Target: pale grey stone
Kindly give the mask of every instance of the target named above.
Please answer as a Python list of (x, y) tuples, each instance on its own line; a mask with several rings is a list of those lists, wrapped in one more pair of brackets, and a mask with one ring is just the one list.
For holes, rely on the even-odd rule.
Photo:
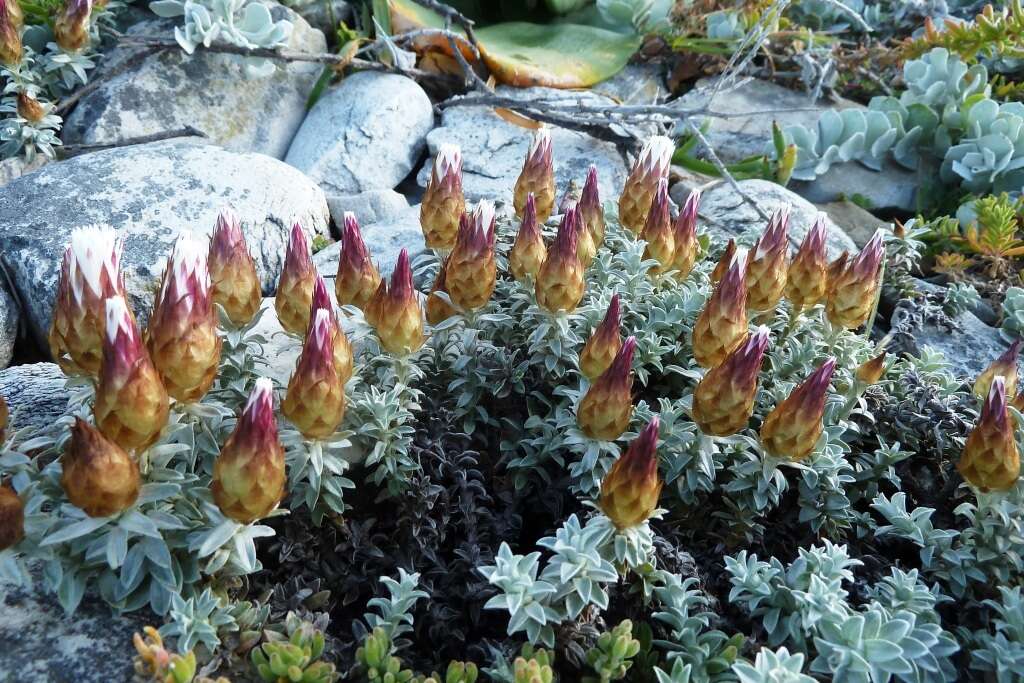
[(360, 72), (347, 77), (337, 86), (325, 91), (307, 116), (289, 148), (286, 161), (317, 181), (330, 194), (355, 194), (369, 190), (394, 188), (411, 172), (423, 152), (425, 135), (433, 128), (434, 119), (431, 100), (415, 81), (402, 75), (369, 72)]
[(792, 189), (814, 203), (834, 202), (853, 197), (862, 198), (870, 208), (878, 210), (895, 209), (906, 211), (917, 211), (916, 196), (921, 182), (916, 173), (899, 166), (890, 161), (885, 161), (881, 171), (875, 171), (855, 162), (834, 165), (829, 171), (810, 182), (795, 181), (791, 183)]
[(0, 369), (6, 367), (13, 357), (15, 345), (19, 328), (19, 324), (21, 315), (16, 300), (7, 289), (8, 288), (0, 276)]
[(404, 196), (390, 189), (373, 190), (353, 195), (327, 195), (327, 202), (333, 220), (337, 226), (341, 226), (345, 212), (353, 212), (361, 225), (374, 223), (391, 219), (406, 212), (410, 205)]
[(0, 370), (0, 395), (4, 396), (8, 404), (12, 428), (19, 429), (26, 427), (38, 429), (50, 426), (65, 413), (71, 393), (66, 386), (66, 378), (60, 368), (54, 363), (43, 362), (13, 366)]
[(11, 157), (0, 162), (0, 186), (5, 185), (11, 181), (22, 176), (35, 171), (51, 161), (39, 153), (31, 162), (26, 161), (23, 157)]
[[(921, 315), (918, 304), (906, 299), (897, 306), (891, 321), (892, 328), (897, 331), (895, 347), (917, 356), (927, 347), (942, 353), (951, 366), (951, 370), (956, 377), (965, 381), (973, 381), (990, 363), (1010, 346), (996, 328), (988, 326), (972, 312), (964, 312), (954, 319), (937, 320)], [(941, 303), (940, 293), (934, 297)]]
[(878, 229), (891, 228), (892, 224), (879, 219), (868, 211), (850, 201), (841, 201), (819, 204), (817, 205), (820, 210), (828, 214), (831, 219), (844, 230), (858, 248), (863, 248)]
[[(700, 224), (709, 232), (727, 238), (732, 237), (741, 238), (742, 243), (751, 245), (766, 226), (766, 220), (727, 183), (722, 183), (707, 190), (702, 197), (699, 210)], [(818, 208), (798, 195), (775, 183), (758, 179), (738, 181), (743, 191), (767, 214), (788, 203), (791, 207), (789, 230), (789, 239), (794, 248), (798, 247), (819, 213)], [(843, 229), (826, 216), (827, 240), (826, 245), (830, 259), (838, 256), (843, 250), (856, 251), (856, 246)]]
[(663, 102), (670, 94), (665, 86), (663, 69), (661, 65), (652, 63), (643, 64), (629, 64), (615, 75), (591, 87), (591, 91), (629, 105), (638, 104), (657, 104)]
[[(531, 141), (532, 131), (505, 121), (489, 106), (454, 106), (444, 110), (440, 127), (434, 129), (426, 138), (432, 158), (444, 143), (451, 143), (461, 147), (464, 162), (464, 191), (468, 201), (483, 199), (511, 202), (515, 182), (520, 172)], [(603, 201), (617, 200), (628, 172), (625, 160), (613, 144), (598, 140), (586, 134), (557, 127), (550, 127), (557, 192), (559, 198), (572, 180), (581, 188), (590, 165), (594, 164), (598, 167), (600, 193)], [(590, 103), (611, 105), (614, 100), (589, 92), (568, 92), (538, 87), (521, 89), (502, 86), (496, 89), (499, 96), (525, 100), (542, 98), (575, 103), (581, 100)], [(431, 158), (420, 170), (416, 180), (421, 187), (426, 187), (433, 162)]]
[(21, 301), (29, 330), (41, 344), (50, 322), (61, 256), (73, 229), (94, 223), (115, 227), (124, 244), (123, 269), (131, 304), (142, 322), (146, 319), (163, 265), (178, 234), (187, 230), (200, 236), (211, 232), (219, 211), (230, 204), (240, 216), (250, 250), (254, 257), (265, 293), (273, 293), (282, 265), (290, 227), (297, 220), (311, 237), (328, 232), (328, 211), (323, 192), (299, 172), (277, 160), (258, 154), (239, 154), (193, 139), (180, 139), (91, 153), (49, 166), (0, 188), (0, 254), (11, 273)]
[[(138, 61), (138, 48), (116, 48), (106, 55), (99, 76), (106, 70), (117, 69), (127, 59), (137, 63), (114, 76), (83, 98), (68, 117), (62, 134), (66, 143), (101, 144), (193, 126), (203, 132), (213, 141), (233, 151), (256, 151), (279, 159), (284, 157), (291, 141), (305, 116), (308, 97), (322, 69), (319, 64), (304, 62), (280, 63), (273, 75), (263, 78), (248, 78), (239, 56), (209, 52), (200, 47), (191, 56), (178, 49), (164, 50)], [(318, 54), (326, 50), (325, 36), (290, 9), (269, 1), (275, 20), (286, 19), (294, 24), (287, 49)], [(156, 19), (133, 26), (128, 33), (172, 37), (176, 21)]]

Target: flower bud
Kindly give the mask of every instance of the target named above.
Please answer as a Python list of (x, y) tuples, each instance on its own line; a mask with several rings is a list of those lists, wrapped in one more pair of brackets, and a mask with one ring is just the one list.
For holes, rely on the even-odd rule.
[(285, 492), (286, 476), (284, 450), (280, 442), (273, 407), (272, 383), (266, 378), (259, 378), (234, 429), (215, 460), (211, 489), (215, 503), (226, 516), (240, 523), (247, 524), (268, 515), (277, 507)]
[(758, 375), (764, 354), (769, 342), (769, 329), (763, 325), (752, 334), (719, 365), (708, 371), (696, 388), (693, 398), (693, 419), (705, 434), (713, 436), (725, 436), (737, 433), (746, 426), (752, 413), (758, 382)]
[(179, 402), (197, 402), (211, 387), (218, 371), (222, 342), (217, 332), (217, 321), (210, 289), (210, 276), (207, 266), (206, 254), (199, 243), (184, 232), (177, 241), (163, 275), (161, 286), (155, 300), (146, 335), (151, 358), (158, 371), (169, 394)]
[(1006, 390), (1007, 397), (1015, 396), (1017, 388), (1017, 363), (1020, 352), (1024, 345), (1024, 341), (1017, 340), (1006, 351), (992, 362), (977, 378), (973, 386), (973, 392), (980, 400), (988, 396), (993, 378), (997, 376), (1003, 376)]
[(141, 452), (155, 442), (167, 421), (169, 409), (168, 395), (160, 376), (139, 336), (136, 325), (122, 296), (108, 298), (106, 305), (106, 328), (103, 347), (103, 358), (98, 380), (94, 405), (95, 423), (104, 435), (129, 451)]
[(0, 0), (0, 62), (9, 67), (15, 67), (21, 62), (23, 53), (23, 46), (20, 32), (24, 22), (22, 11), (19, 4), (19, 0)]
[(65, 52), (78, 52), (89, 44), (89, 34), (90, 16), (92, 12), (93, 0), (66, 0), (64, 7), (55, 20), (53, 29), (55, 42)]
[(97, 375), (101, 364), (106, 298), (126, 294), (120, 270), (121, 247), (113, 230), (96, 227), (87, 227), (74, 230), (63, 257), (49, 336), (50, 352), (65, 373), (72, 375)]
[(849, 252), (844, 250), (839, 256), (828, 264), (826, 271), (826, 297), (828, 297), (835, 284), (846, 268), (849, 258)]
[(774, 457), (790, 459), (794, 461), (801, 460), (811, 454), (823, 430), (822, 420), (829, 386), (836, 364), (836, 358), (829, 358), (801, 384), (794, 389), (786, 399), (776, 406), (766, 418), (760, 430), (761, 441), (766, 451)]
[(709, 277), (712, 285), (717, 285), (724, 276), (735, 259), (738, 247), (734, 239), (730, 238), (723, 253)]
[[(577, 236), (577, 255), (584, 270), (589, 267), (596, 255), (597, 251), (597, 246), (591, 233), (583, 221), (582, 213), (579, 213), (579, 219), (576, 223), (578, 233)], [(572, 209), (579, 211), (577, 202), (569, 202), (562, 215)]]
[(18, 115), (25, 119), (31, 123), (38, 123), (46, 116), (46, 111), (42, 104), (32, 95), (25, 91), (20, 91), (16, 97)]
[(827, 289), (828, 267), (826, 252), (826, 232), (824, 214), (819, 214), (806, 236), (789, 268), (785, 294), (797, 312), (815, 305), (824, 298)]
[(634, 164), (619, 199), (619, 216), (621, 224), (630, 231), (637, 233), (644, 227), (661, 179), (667, 178), (674, 148), (672, 141), (665, 136), (653, 136), (646, 142)]
[(581, 198), (581, 192), (574, 181), (570, 181), (564, 190), (562, 195), (557, 204), (557, 213), (560, 215), (565, 213), (570, 206), (578, 204)]
[(4, 441), (9, 418), (9, 409), (5, 398), (0, 394), (0, 444)]
[(646, 242), (643, 258), (656, 260), (660, 265), (652, 268), (650, 272), (656, 274), (665, 272), (673, 266), (675, 255), (675, 247), (674, 232), (669, 209), (668, 178), (661, 178), (658, 182), (657, 189), (655, 194), (640, 237)]
[(564, 214), (555, 240), (548, 252), (538, 274), (535, 285), (535, 294), (539, 306), (550, 312), (569, 311), (575, 310), (583, 296), (585, 287), (584, 268), (578, 257), (577, 248), (578, 239), (581, 229), (581, 221), (577, 207), (572, 207)]
[(1019, 455), (1007, 406), (1006, 380), (1000, 375), (993, 379), (979, 419), (969, 436), (956, 468), (968, 483), (984, 492), (993, 491), (1004, 491), (1013, 487), (1017, 481), (1020, 471)]
[(381, 278), (377, 269), (371, 260), (355, 216), (352, 212), (345, 212), (342, 243), (339, 259), (339, 266), (335, 284), (336, 295), (339, 305), (353, 305), (365, 311), (365, 309), (381, 282)]
[(620, 531), (642, 524), (652, 516), (656, 508), (662, 485), (658, 472), (657, 446), (659, 426), (659, 418), (656, 414), (629, 446), (625, 453), (617, 459), (601, 482), (599, 504), (601, 510)]
[(588, 170), (588, 174), (584, 185), (578, 205), (584, 225), (589, 231), (596, 247), (603, 243), (605, 232), (604, 210), (600, 198), (598, 182), (597, 169), (595, 165), (591, 165)]
[(453, 304), (464, 311), (476, 310), (487, 304), (493, 292), (496, 283), (495, 240), (495, 218), (494, 205), (488, 201), (480, 201), (471, 215), (463, 214), (455, 247), (447, 260), (445, 281), (449, 295)]
[(678, 216), (674, 226), (674, 251), (672, 267), (676, 272), (675, 276), (677, 280), (684, 281), (691, 273), (699, 253), (699, 244), (697, 234), (697, 222), (699, 205), (701, 193), (698, 189), (690, 192)]
[(695, 323), (692, 337), (694, 357), (702, 367), (711, 368), (723, 362), (727, 356), (743, 342), (748, 333), (748, 323), (746, 313), (747, 294), (745, 277), (746, 263), (746, 255), (741, 253), (736, 255), (732, 264), (718, 286), (711, 295)]
[(81, 509), (91, 517), (105, 517), (120, 513), (135, 503), (141, 487), (141, 478), (138, 463), (116, 443), (105, 437), (99, 430), (80, 418), (76, 417), (62, 462), (61, 484), (70, 502)]
[(527, 198), (520, 227), (512, 247), (509, 253), (509, 269), (515, 279), (521, 283), (536, 278), (547, 255), (547, 250), (536, 219), (535, 197), (531, 193)]
[[(322, 276), (317, 274), (313, 292), (310, 318), (312, 327), (319, 310), (326, 310), (329, 314), (332, 336), (333, 353), (335, 365), (340, 380), (343, 385), (350, 379), (353, 373), (354, 361), (351, 345), (337, 318), (326, 284)], [(306, 330), (308, 338), (310, 330)]]
[(207, 262), (211, 281), (212, 301), (223, 307), (231, 323), (238, 327), (244, 327), (254, 318), (262, 303), (261, 285), (254, 260), (248, 250), (237, 213), (226, 207), (219, 215), (210, 242)]
[(856, 370), (856, 380), (866, 386), (870, 386), (876, 384), (885, 373), (885, 360), (887, 355), (887, 351), (882, 351), (880, 354), (862, 363)]
[(612, 363), (622, 345), (620, 330), (620, 296), (616, 293), (612, 298), (602, 322), (598, 325), (580, 353), (579, 362), (580, 371), (587, 379), (592, 381), (605, 372)]
[[(310, 245), (301, 226), (296, 222), (292, 228), (275, 300), (275, 307), (280, 324), (287, 333), (294, 335), (303, 335), (308, 327), (311, 307), (312, 291), (315, 283), (316, 271), (312, 260)], [(340, 286), (340, 270), (339, 281), (335, 286)]]
[(827, 318), (833, 325), (848, 329), (854, 329), (865, 323), (871, 314), (881, 282), (880, 276), (884, 255), (883, 234), (879, 229), (852, 262), (831, 282), (826, 307)]
[(325, 309), (318, 309), (311, 325), (295, 369), (289, 381), (286, 395), (282, 405), (282, 412), (307, 438), (322, 439), (334, 433), (343, 418), (345, 410), (345, 399), (344, 386), (335, 364), (331, 312)]
[(613, 442), (628, 428), (633, 410), (631, 391), (633, 379), (632, 361), (636, 345), (636, 337), (629, 337), (622, 345), (611, 364), (588, 389), (578, 407), (577, 419), (579, 427), (589, 438)]
[(382, 281), (366, 310), (367, 321), (374, 326), (383, 349), (390, 354), (397, 356), (412, 354), (420, 349), (426, 341), (424, 330), (424, 314), (413, 286), (411, 267), (407, 251), (402, 249), (389, 285)]
[(24, 504), (21, 499), (11, 486), (0, 482), (0, 551), (10, 548), (19, 543), (25, 537), (24, 524)]
[(782, 296), (787, 282), (788, 268), (788, 225), (790, 208), (787, 206), (775, 211), (770, 218), (768, 225), (756, 244), (748, 261), (746, 281), (748, 294), (747, 305), (750, 310), (762, 312), (774, 310)]
[(435, 326), (458, 314), (457, 310), (447, 301), (441, 297), (439, 293), (448, 294), (446, 282), (447, 257), (441, 264), (426, 301), (426, 319), (431, 326)]
[(452, 144), (443, 144), (435, 158), (430, 178), (423, 197), (420, 212), (420, 221), (427, 248), (449, 250), (454, 246), (459, 228), (459, 221), (465, 210), (465, 203), (462, 181), (462, 173), (463, 161), (460, 148)]
[(551, 216), (555, 201), (555, 185), (552, 155), (552, 142), (548, 128), (540, 128), (535, 133), (521, 172), (515, 184), (514, 193), (514, 208), (518, 217), (523, 218), (528, 195), (532, 193), (535, 197), (538, 223), (543, 224)]

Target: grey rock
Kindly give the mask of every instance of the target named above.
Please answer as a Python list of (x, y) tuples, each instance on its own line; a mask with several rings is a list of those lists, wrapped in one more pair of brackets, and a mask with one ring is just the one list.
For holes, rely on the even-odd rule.
[(345, 21), (351, 25), (351, 16), (352, 10), (351, 5), (343, 0), (301, 0), (298, 2), (290, 1), (289, 6), (307, 21), (310, 25), (328, 35), (332, 35), (337, 29), (340, 22)]
[[(739, 196), (728, 183), (722, 183), (707, 190), (702, 197), (699, 212), (701, 223), (708, 232), (727, 238), (733, 237), (741, 238), (741, 242), (750, 245), (763, 230), (766, 222), (749, 203)], [(739, 186), (767, 214), (788, 203), (791, 207), (789, 237), (794, 248), (798, 247), (819, 213), (816, 207), (798, 195), (777, 184), (758, 179), (738, 181)], [(828, 217), (826, 221), (827, 235), (826, 247), (830, 258), (838, 256), (843, 250), (856, 251), (856, 246), (847, 234)]]
[(49, 166), (0, 188), (0, 256), (9, 268), (24, 307), (29, 331), (39, 340), (44, 340), (51, 316), (61, 255), (73, 229), (90, 224), (106, 224), (116, 228), (124, 243), (123, 269), (130, 301), (140, 319), (145, 320), (165, 258), (179, 233), (186, 230), (209, 235), (220, 209), (231, 204), (240, 216), (266, 294), (273, 292), (282, 264), (290, 226), (297, 220), (311, 236), (328, 233), (327, 203), (321, 190), (295, 169), (265, 155), (232, 153), (194, 139), (180, 139), (91, 153)]
[[(814, 102), (808, 94), (792, 90), (770, 82), (753, 79), (735, 89), (719, 93), (713, 104), (714, 111), (736, 115), (730, 118), (709, 117), (708, 139), (721, 159), (729, 164), (747, 157), (763, 154), (770, 149), (773, 118), (779, 118), (779, 126), (800, 125), (813, 130), (822, 111), (829, 109), (867, 108), (851, 100), (841, 99), (837, 102)], [(820, 203), (837, 201), (844, 197), (859, 195), (867, 199), (873, 208), (915, 210), (915, 194), (919, 183), (914, 173), (887, 163), (881, 172), (875, 172), (855, 162), (835, 166), (813, 182), (793, 182), (792, 189), (812, 202)], [(679, 107), (686, 109), (698, 108), (705, 105), (716, 79), (701, 79), (694, 89), (679, 98)], [(777, 117), (756, 112), (799, 108), (809, 109), (805, 111), (790, 111)]]
[(27, 162), (23, 157), (11, 157), (0, 162), (0, 186), (5, 185), (11, 181), (22, 176), (35, 171), (51, 161), (41, 154), (35, 157), (31, 162)]
[(844, 230), (858, 248), (863, 248), (878, 229), (890, 227), (890, 223), (880, 220), (868, 211), (850, 201), (841, 201), (819, 204), (817, 205), (820, 210), (828, 214), (831, 219)]
[(337, 86), (324, 93), (307, 116), (289, 148), (286, 161), (307, 174), (331, 194), (353, 194), (376, 189), (392, 189), (411, 172), (423, 152), (425, 137), (433, 126), (434, 120), (431, 100), (415, 81), (401, 75), (362, 72), (347, 77)]
[(15, 299), (8, 291), (5, 283), (0, 278), (0, 369), (5, 368), (10, 362), (14, 354), (14, 348), (19, 328), (20, 312)]
[[(407, 208), (404, 212), (390, 219), (368, 225), (361, 225), (361, 232), (371, 257), (376, 264), (382, 276), (389, 277), (394, 268), (401, 250), (406, 248), (412, 258), (426, 250), (422, 232), (419, 223), (419, 204)], [(341, 246), (341, 242), (334, 242), (314, 255), (314, 262), (320, 272), (325, 278), (332, 279), (336, 276)]]
[(722, 182), (720, 179), (702, 174), (677, 166), (672, 166), (670, 176), (671, 187), (669, 192), (671, 201), (678, 207), (682, 206), (691, 192), (698, 189), (705, 191), (715, 184)]
[(65, 413), (71, 393), (66, 386), (66, 378), (57, 364), (45, 362), (13, 366), (0, 370), (0, 395), (4, 396), (9, 406), (12, 428), (17, 429), (28, 427), (38, 429), (50, 426)]
[(132, 680), (134, 650), (131, 636), (148, 623), (158, 623), (158, 617), (139, 614), (116, 616), (104, 602), (86, 598), (72, 617), (66, 616), (53, 594), (42, 591), (40, 578), (36, 570), (36, 584), (31, 587), (16, 587), (0, 582), (0, 683), (103, 683)]
[[(139, 62), (105, 82), (96, 90), (85, 96), (67, 119), (62, 136), (66, 143), (100, 144), (193, 126), (227, 149), (245, 152), (254, 151), (282, 159), (305, 115), (308, 96), (321, 71), (321, 65), (302, 62), (282, 63), (270, 77), (248, 78), (239, 57), (233, 55), (213, 53), (200, 49), (190, 56), (178, 49), (165, 50), (141, 59), (137, 48), (117, 48), (105, 57), (103, 69), (109, 72), (128, 60)], [(288, 19), (294, 27), (287, 47), (292, 50), (313, 53), (326, 51), (324, 35), (291, 10), (269, 1), (274, 19)], [(153, 20), (133, 26), (129, 34), (173, 36), (174, 20)]]
[(354, 213), (360, 225), (376, 223), (394, 218), (406, 212), (410, 205), (404, 196), (390, 189), (383, 190), (373, 190), (353, 195), (328, 195), (327, 202), (333, 220), (338, 227), (342, 224), (344, 213), (350, 211)]
[(663, 70), (660, 65), (651, 63), (643, 64), (630, 64), (613, 76), (591, 87), (591, 91), (629, 105), (638, 104), (654, 104), (663, 102), (668, 96), (669, 92), (665, 86)]
[(958, 379), (971, 381), (995, 359), (1007, 349), (1009, 345), (996, 328), (988, 326), (972, 312), (964, 312), (950, 322), (931, 319), (917, 314), (917, 304), (906, 299), (896, 307), (891, 320), (891, 328), (898, 331), (895, 346), (918, 357), (926, 346), (941, 353), (951, 365), (951, 370)]
[[(501, 119), (491, 107), (459, 106), (446, 108), (442, 116), (441, 126), (433, 130), (427, 137), (431, 155), (436, 155), (441, 145), (447, 143), (456, 144), (461, 148), (464, 161), (464, 191), (468, 201), (483, 199), (511, 202), (514, 184), (520, 172), (531, 141), (531, 132)], [(601, 197), (603, 201), (616, 200), (628, 173), (626, 163), (613, 144), (567, 129), (551, 127), (556, 183), (559, 197), (571, 180), (582, 188), (589, 165), (594, 163), (598, 168)], [(525, 100), (541, 98), (557, 101), (611, 104), (614, 100), (588, 92), (568, 92), (538, 87), (521, 89), (502, 86), (495, 90), (499, 96)], [(418, 185), (426, 187), (433, 161), (428, 161), (417, 176)]]

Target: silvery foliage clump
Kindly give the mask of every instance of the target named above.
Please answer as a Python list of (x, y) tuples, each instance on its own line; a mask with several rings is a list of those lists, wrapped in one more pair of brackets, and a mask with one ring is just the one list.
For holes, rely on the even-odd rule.
[(669, 28), (669, 14), (673, 5), (672, 0), (596, 0), (596, 5), (601, 16), (610, 26), (631, 26), (638, 33), (648, 33)]
[(1011, 339), (1017, 339), (1024, 338), (1024, 288), (1018, 287), (1009, 287), (1005, 293), (1002, 308), (1002, 320), (1001, 331), (1004, 337)]
[(875, 598), (859, 609), (850, 604), (845, 586), (853, 581), (852, 569), (861, 563), (849, 557), (845, 546), (838, 546), (825, 541), (824, 545), (800, 550), (798, 558), (787, 566), (774, 557), (764, 562), (744, 551), (725, 560), (733, 586), (728, 599), (760, 620), (766, 631), (769, 647), (785, 645), (797, 652), (814, 656), (809, 665), (810, 672), (826, 675), (837, 682), (950, 681), (957, 679), (952, 657), (960, 648), (953, 636), (942, 629), (933, 602), (923, 596), (932, 593), (925, 587), (907, 587), (908, 576), (895, 575), (885, 587), (879, 587)]
[(977, 290), (973, 285), (966, 283), (951, 283), (943, 295), (943, 309), (946, 314), (954, 318), (968, 311), (973, 309), (981, 303), (981, 297)]
[(699, 589), (696, 578), (683, 579), (677, 575), (666, 572), (657, 572), (654, 594), (656, 602), (653, 618), (669, 629), (669, 637), (655, 644), (666, 651), (666, 663), (654, 671), (660, 683), (703, 683), (708, 681), (729, 680), (729, 670), (735, 659), (738, 646), (742, 645), (742, 637), (731, 637), (711, 626), (716, 616), (711, 610), (709, 598)]
[(372, 599), (367, 603), (367, 608), (377, 611), (364, 613), (364, 623), (357, 621), (353, 622), (353, 628), (357, 639), (361, 640), (377, 628), (382, 628), (391, 642), (401, 642), (401, 638), (412, 630), (413, 617), (411, 612), (419, 600), (429, 598), (429, 594), (418, 588), (420, 576), (418, 573), (409, 573), (400, 567), (397, 580), (384, 576), (380, 577), (380, 581), (385, 587), (389, 594), (387, 598), (379, 597)]
[(1010, 683), (1024, 678), (1024, 598), (1022, 598), (1020, 586), (1011, 587), (999, 586), (1000, 598), (984, 600), (984, 604), (993, 611), (990, 628), (976, 631), (973, 635), (971, 658), (971, 668), (984, 673), (999, 683)]
[(983, 64), (968, 65), (944, 48), (935, 48), (918, 59), (907, 61), (903, 71), (906, 89), (899, 97), (881, 96), (873, 98), (866, 109), (825, 110), (812, 130), (800, 125), (788, 126), (784, 131), (788, 141), (797, 145), (798, 152), (793, 177), (799, 180), (811, 180), (827, 172), (834, 164), (855, 161), (873, 170), (880, 170), (889, 159), (909, 169), (916, 169), (922, 162), (938, 165), (942, 180), (973, 192), (997, 192), (1018, 190), (1024, 182), (1024, 104), (1013, 102), (999, 102), (992, 99), (987, 70)]
[(576, 620), (587, 607), (606, 610), (609, 604), (608, 588), (619, 580), (618, 565), (627, 570), (635, 570), (653, 562), (653, 540), (649, 526), (646, 522), (636, 528), (619, 531), (602, 513), (594, 516), (583, 526), (576, 514), (569, 517), (553, 536), (540, 539), (536, 545), (549, 551), (550, 555), (542, 568), (540, 551), (522, 555), (513, 554), (507, 543), (502, 542), (493, 565), (480, 566), (477, 570), (501, 592), (486, 603), (485, 609), (501, 609), (509, 612), (508, 635), (524, 632), (531, 645), (540, 643), (550, 647), (554, 646), (555, 627), (562, 623)]
[(733, 667), (733, 671), (737, 676), (739, 683), (814, 683), (815, 679), (803, 673), (805, 656), (800, 653), (791, 653), (784, 647), (774, 651), (764, 647), (759, 651), (753, 664), (745, 663), (738, 663)]
[[(215, 41), (251, 49), (260, 48), (273, 49), (286, 46), (293, 29), (292, 23), (286, 20), (274, 20), (268, 5), (256, 0), (157, 0), (149, 5), (151, 10), (159, 16), (169, 18), (183, 17), (184, 24), (175, 28), (175, 38), (185, 53), (192, 54), (199, 45), (209, 48)], [(265, 77), (274, 73), (276, 67), (273, 61), (263, 58), (241, 58), (246, 74), (254, 78)]]

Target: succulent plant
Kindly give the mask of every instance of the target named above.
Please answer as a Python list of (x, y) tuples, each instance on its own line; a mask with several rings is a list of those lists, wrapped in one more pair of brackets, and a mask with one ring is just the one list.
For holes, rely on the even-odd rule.
[(318, 660), (324, 652), (325, 641), (323, 633), (308, 624), (303, 624), (295, 630), (286, 642), (266, 642), (251, 651), (251, 660), (261, 680), (271, 683), (277, 683), (281, 681), (292, 681), (296, 683), (331, 683), (339, 678), (333, 664)]

